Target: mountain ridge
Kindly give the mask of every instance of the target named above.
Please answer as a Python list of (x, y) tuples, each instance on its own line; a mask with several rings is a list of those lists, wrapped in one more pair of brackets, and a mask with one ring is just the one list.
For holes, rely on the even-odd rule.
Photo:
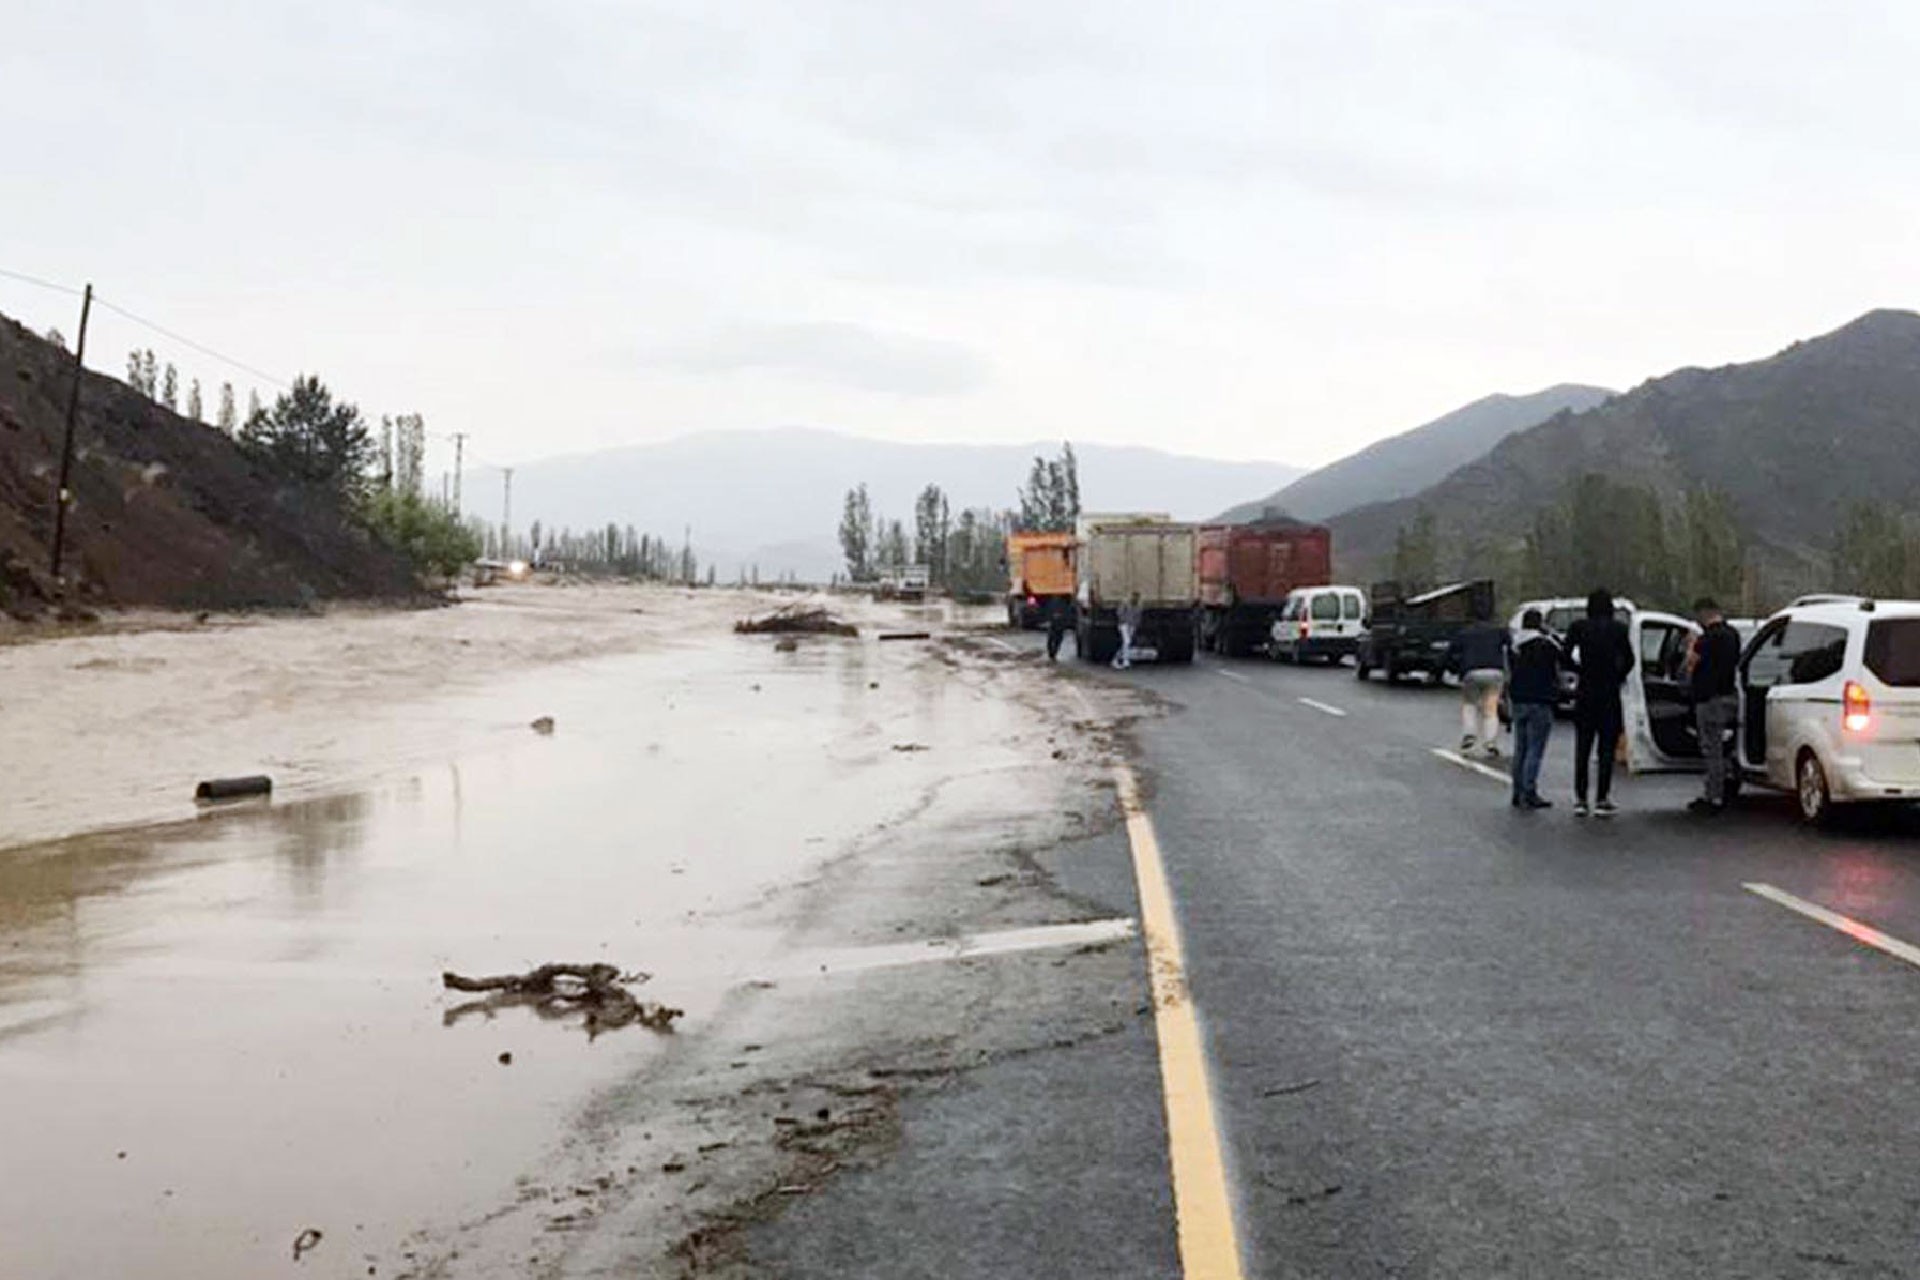
[(1536, 392), (1521, 394), (1497, 393), (1477, 399), (1428, 422), (1366, 446), (1296, 480), (1263, 499), (1235, 505), (1217, 518), (1236, 523), (1255, 518), (1270, 506), (1300, 519), (1321, 521), (1345, 511), (1413, 494), (1484, 454), (1513, 433), (1535, 426), (1561, 411), (1592, 408), (1617, 394), (1607, 388), (1562, 382)]

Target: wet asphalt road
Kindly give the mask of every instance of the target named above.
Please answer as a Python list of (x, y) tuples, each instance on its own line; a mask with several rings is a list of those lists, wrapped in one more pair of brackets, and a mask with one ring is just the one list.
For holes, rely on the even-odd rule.
[[(1193, 997), (1202, 1017), (1248, 1276), (1902, 1277), (1920, 1274), (1920, 1163), (1915, 1160), (1920, 971), (1744, 889), (1761, 881), (1910, 941), (1920, 941), (1920, 843), (1912, 817), (1852, 823), (1835, 835), (1801, 830), (1783, 799), (1756, 798), (1714, 823), (1681, 812), (1698, 783), (1686, 777), (1621, 779), (1621, 818), (1578, 823), (1569, 812), (1571, 729), (1557, 731), (1542, 787), (1560, 806), (1540, 816), (1511, 812), (1503, 785), (1435, 757), (1459, 733), (1455, 692), (1357, 683), (1351, 671), (1203, 659), (1190, 668), (1139, 668), (1123, 677), (1168, 699), (1171, 714), (1140, 725), (1141, 766), (1183, 929)], [(756, 1238), (754, 1257), (781, 1275), (1177, 1275), (1163, 1118), (1150, 1021), (1139, 1032), (995, 1067), (908, 1107), (901, 1153), (883, 1169), (848, 1176)], [(1054, 868), (1074, 890), (1134, 911), (1124, 838), (1116, 833)]]

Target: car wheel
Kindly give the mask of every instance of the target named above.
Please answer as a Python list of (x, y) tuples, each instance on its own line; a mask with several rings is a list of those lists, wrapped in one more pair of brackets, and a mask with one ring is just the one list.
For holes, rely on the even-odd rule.
[(1826, 774), (1817, 756), (1809, 750), (1801, 753), (1796, 768), (1796, 794), (1802, 819), (1810, 824), (1824, 824), (1830, 820), (1832, 811), (1831, 791)]

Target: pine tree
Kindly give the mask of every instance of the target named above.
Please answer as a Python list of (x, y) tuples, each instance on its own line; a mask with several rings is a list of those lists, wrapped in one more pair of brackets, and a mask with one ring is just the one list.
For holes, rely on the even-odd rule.
[(67, 349), (66, 341), (63, 334), (56, 326), (46, 331), (45, 340), (63, 351)]
[(187, 416), (197, 422), (204, 422), (204, 408), (200, 383), (197, 378), (191, 381), (187, 402)]
[(221, 431), (230, 436), (235, 435), (238, 429), (238, 421), (232, 384), (224, 381), (221, 387), (219, 405), (217, 413), (216, 424)]
[(145, 393), (144, 376), (144, 369), (141, 352), (136, 349), (129, 352), (127, 359), (127, 372), (126, 381), (128, 386), (136, 391)]
[(178, 412), (178, 376), (176, 367), (169, 362), (164, 369), (160, 400), (164, 407), (172, 412)]
[(150, 399), (157, 399), (159, 386), (155, 355), (151, 349), (146, 349), (141, 356), (141, 374), (144, 390)]
[(245, 425), (249, 425), (255, 420), (260, 417), (263, 411), (262, 403), (257, 389), (249, 389), (248, 410)]

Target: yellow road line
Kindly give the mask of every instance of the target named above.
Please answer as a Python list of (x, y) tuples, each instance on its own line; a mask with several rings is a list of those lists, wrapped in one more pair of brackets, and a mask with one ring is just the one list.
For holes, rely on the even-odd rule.
[(1233, 1206), (1198, 1017), (1189, 993), (1181, 936), (1154, 828), (1131, 768), (1116, 764), (1115, 775), (1132, 851), (1155, 1017), (1166, 1113), (1180, 1257), (1185, 1280), (1241, 1280), (1243, 1273)]

